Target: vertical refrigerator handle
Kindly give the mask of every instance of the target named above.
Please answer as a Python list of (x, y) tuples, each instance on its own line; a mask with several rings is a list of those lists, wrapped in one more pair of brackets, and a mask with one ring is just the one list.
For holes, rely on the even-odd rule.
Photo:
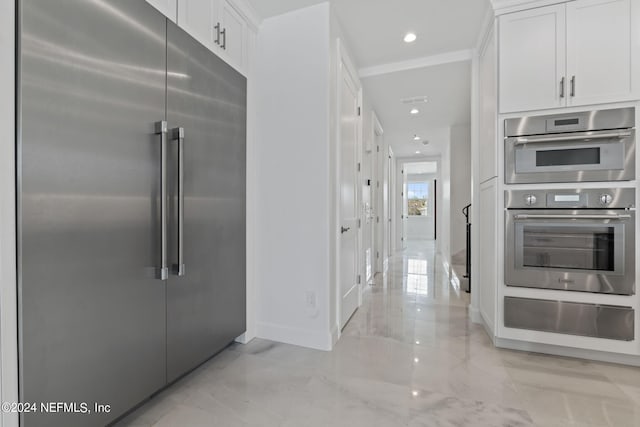
[(161, 166), (160, 189), (160, 224), (161, 232), (160, 243), (161, 247), (160, 254), (160, 266), (157, 270), (157, 279), (162, 280), (168, 280), (167, 247), (167, 217), (168, 213), (167, 204), (167, 195), (168, 191), (167, 182), (167, 137), (168, 127), (166, 121), (156, 122), (156, 127), (155, 131), (156, 135), (160, 135), (161, 153), (160, 168)]
[(185, 132), (183, 127), (180, 127), (172, 129), (172, 139), (178, 143), (178, 215), (178, 237), (177, 241), (178, 246), (177, 251), (178, 259), (178, 263), (173, 266), (174, 273), (178, 276), (185, 276), (184, 251), (184, 144)]

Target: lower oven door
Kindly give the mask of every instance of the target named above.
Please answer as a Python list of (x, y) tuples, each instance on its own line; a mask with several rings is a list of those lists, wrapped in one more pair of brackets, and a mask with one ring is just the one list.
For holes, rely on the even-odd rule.
[(507, 286), (527, 287), (626, 295), (635, 294), (635, 211), (577, 210), (573, 211), (557, 210), (508, 210), (506, 215), (505, 270), (505, 282)]
[(505, 139), (506, 183), (578, 182), (583, 181), (620, 181), (635, 179), (635, 129), (618, 131), (606, 131), (584, 132), (523, 137), (513, 137)]

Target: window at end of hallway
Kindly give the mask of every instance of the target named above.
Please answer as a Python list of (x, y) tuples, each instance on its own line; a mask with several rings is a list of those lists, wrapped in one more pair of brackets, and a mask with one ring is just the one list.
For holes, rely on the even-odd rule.
[(409, 182), (407, 185), (407, 192), (408, 214), (410, 216), (427, 216), (428, 186), (427, 182)]

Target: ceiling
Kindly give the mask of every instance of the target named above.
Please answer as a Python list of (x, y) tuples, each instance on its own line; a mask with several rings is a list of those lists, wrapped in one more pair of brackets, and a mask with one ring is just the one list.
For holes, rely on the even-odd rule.
[[(449, 134), (442, 130), (457, 124), (466, 124), (470, 123), (471, 67), (470, 61), (464, 61), (370, 77), (362, 79), (364, 97), (371, 103), (384, 128), (386, 141), (390, 143), (397, 157), (415, 156), (415, 151), (420, 150), (422, 155), (434, 155), (440, 152), (440, 142), (448, 142)], [(409, 105), (402, 104), (401, 99), (423, 95), (427, 96), (428, 103)], [(431, 142), (427, 146), (413, 140), (414, 134)], [(410, 111), (414, 106), (421, 111), (416, 115), (411, 115)]]
[[(359, 69), (406, 61), (459, 51), (473, 49), (476, 45), (485, 16), (491, 7), (487, 0), (330, 0), (343, 29), (345, 39)], [(449, 127), (470, 122), (470, 99), (471, 63), (467, 60), (362, 78), (364, 96), (373, 106), (385, 130), (385, 137), (398, 157), (434, 156), (440, 154), (443, 144), (449, 144)], [(260, 16), (267, 18), (323, 2), (323, 0), (249, 0)], [(426, 95), (429, 100), (427, 104), (417, 105), (421, 113), (413, 117), (409, 113), (411, 106), (403, 105), (400, 99)], [(418, 38), (413, 44), (404, 43), (403, 38), (408, 31), (416, 32)], [(412, 140), (414, 133), (431, 142), (426, 146)]]
[[(261, 18), (265, 19), (299, 9), (307, 7), (327, 1), (328, 0), (249, 0), (250, 3)], [(337, 0), (341, 2), (346, 0)]]
[(433, 174), (437, 173), (437, 162), (417, 162), (415, 163), (409, 163), (404, 166), (404, 170), (406, 175), (423, 174)]
[[(402, 61), (474, 47), (485, 15), (490, 6), (488, 0), (401, 0), (397, 1), (383, 0), (333, 0), (332, 2), (359, 67), (363, 68), (388, 63)], [(404, 36), (408, 31), (415, 32), (418, 38), (414, 43), (408, 44), (403, 41)]]

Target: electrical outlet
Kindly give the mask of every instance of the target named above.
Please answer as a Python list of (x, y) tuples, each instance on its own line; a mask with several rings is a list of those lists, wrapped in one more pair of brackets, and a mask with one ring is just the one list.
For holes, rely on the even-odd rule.
[(313, 291), (307, 291), (306, 294), (306, 304), (307, 308), (311, 309), (315, 309), (317, 305), (316, 293)]

